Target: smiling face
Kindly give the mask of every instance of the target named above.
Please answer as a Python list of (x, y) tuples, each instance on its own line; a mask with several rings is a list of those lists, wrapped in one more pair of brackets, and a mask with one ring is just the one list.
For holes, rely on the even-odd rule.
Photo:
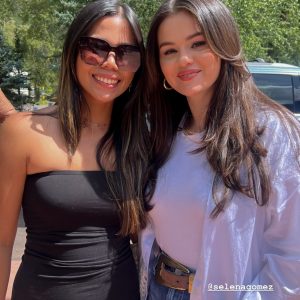
[[(115, 52), (110, 52), (106, 60), (100, 65), (93, 65), (85, 62), (79, 52), (76, 62), (76, 74), (83, 94), (88, 104), (100, 102), (105, 103), (112, 103), (114, 99), (124, 93), (130, 85), (133, 79), (135, 73), (132, 71), (124, 71), (119, 69), (116, 63)], [(134, 37), (128, 21), (123, 17), (119, 15), (105, 17), (96, 22), (87, 36), (103, 40), (108, 43), (110, 46), (115, 47), (122, 45), (135, 45)]]
[(188, 98), (197, 98), (204, 102), (209, 102), (213, 94), (214, 88), (214, 84), (219, 76), (221, 64), (221, 59), (213, 53), (209, 46), (199, 25), (192, 15), (184, 11), (180, 11), (168, 17), (161, 23), (158, 32), (158, 38), (160, 65), (165, 78), (169, 85), (175, 90)]

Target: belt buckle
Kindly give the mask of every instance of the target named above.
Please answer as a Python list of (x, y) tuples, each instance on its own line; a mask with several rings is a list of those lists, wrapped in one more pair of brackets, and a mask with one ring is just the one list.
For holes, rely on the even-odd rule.
[[(188, 291), (188, 293), (191, 293), (193, 285), (195, 274), (190, 272), (190, 270), (183, 265), (177, 262), (172, 260), (171, 262), (170, 257), (164, 254), (159, 257), (156, 267), (155, 276), (157, 282), (165, 286), (179, 290)], [(164, 269), (167, 273), (168, 272), (165, 268), (167, 262), (168, 267), (170, 265), (175, 268), (179, 270), (183, 273), (185, 273), (186, 274), (181, 276), (187, 276), (188, 277), (187, 288), (182, 288), (178, 286), (174, 286), (168, 282), (167, 282), (163, 279), (162, 272)], [(175, 275), (180, 276), (182, 275), (177, 274)]]
[(166, 264), (165, 263), (171, 267), (173, 267), (177, 269), (183, 273), (187, 274), (191, 274), (190, 270), (185, 266), (172, 258), (166, 254), (166, 253), (162, 251), (160, 255), (164, 264)]
[(191, 295), (193, 285), (193, 281), (194, 281), (195, 274), (191, 273), (190, 275), (189, 273), (188, 282), (188, 293), (190, 293)]
[[(168, 271), (165, 270), (165, 265), (162, 261), (161, 267), (160, 265), (159, 273), (156, 274), (160, 274), (155, 278), (159, 278), (159, 279), (158, 283), (159, 282), (165, 286), (169, 288), (175, 289), (177, 290), (184, 291), (188, 290), (186, 288), (182, 288), (178, 286), (172, 284), (163, 280), (161, 279), (163, 279), (162, 272), (164, 269), (167, 273)], [(179, 276), (181, 275), (176, 275)]]

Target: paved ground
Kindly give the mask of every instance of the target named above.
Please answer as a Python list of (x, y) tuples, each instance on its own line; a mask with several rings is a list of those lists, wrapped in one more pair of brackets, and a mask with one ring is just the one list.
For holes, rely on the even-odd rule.
[(19, 221), (18, 228), (14, 245), (13, 253), (12, 257), (11, 274), (7, 293), (6, 298), (6, 300), (10, 300), (11, 298), (11, 292), (13, 280), (19, 266), (22, 254), (23, 254), (26, 236), (26, 234), (24, 226), (24, 222), (22, 216), (22, 212)]

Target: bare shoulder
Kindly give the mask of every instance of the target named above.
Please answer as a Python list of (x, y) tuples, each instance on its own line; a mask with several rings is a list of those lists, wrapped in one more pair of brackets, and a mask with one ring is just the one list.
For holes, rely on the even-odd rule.
[(43, 114), (56, 115), (57, 113), (57, 105), (52, 105), (54, 106), (50, 106), (39, 109), (35, 111), (38, 114)]
[(58, 128), (58, 123), (57, 118), (53, 117), (52, 115), (27, 112), (20, 112), (15, 114), (9, 115), (5, 120), (0, 126), (0, 141), (10, 139), (14, 139), (14, 144), (17, 145), (28, 142), (34, 142), (34, 138), (46, 132), (51, 128)]
[(30, 126), (30, 122), (31, 114), (27, 113), (16, 113), (18, 114), (13, 114), (7, 117), (4, 122), (0, 126), (0, 152), (2, 157), (8, 158), (12, 156), (17, 156), (25, 158), (26, 154), (26, 136), (28, 136)]
[(17, 134), (18, 131), (23, 132), (28, 125), (32, 114), (28, 112), (21, 112), (19, 113), (12, 114), (8, 116), (7, 116), (3, 123), (0, 126), (0, 130), (1, 134)]

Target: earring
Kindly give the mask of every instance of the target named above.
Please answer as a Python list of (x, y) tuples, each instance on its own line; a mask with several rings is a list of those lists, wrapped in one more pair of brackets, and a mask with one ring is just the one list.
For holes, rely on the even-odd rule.
[(131, 90), (132, 84), (130, 84), (128, 88), (128, 91), (130, 94)]
[(172, 90), (172, 87), (168, 86), (167, 85), (166, 79), (164, 77), (163, 83), (163, 87), (167, 90)]

